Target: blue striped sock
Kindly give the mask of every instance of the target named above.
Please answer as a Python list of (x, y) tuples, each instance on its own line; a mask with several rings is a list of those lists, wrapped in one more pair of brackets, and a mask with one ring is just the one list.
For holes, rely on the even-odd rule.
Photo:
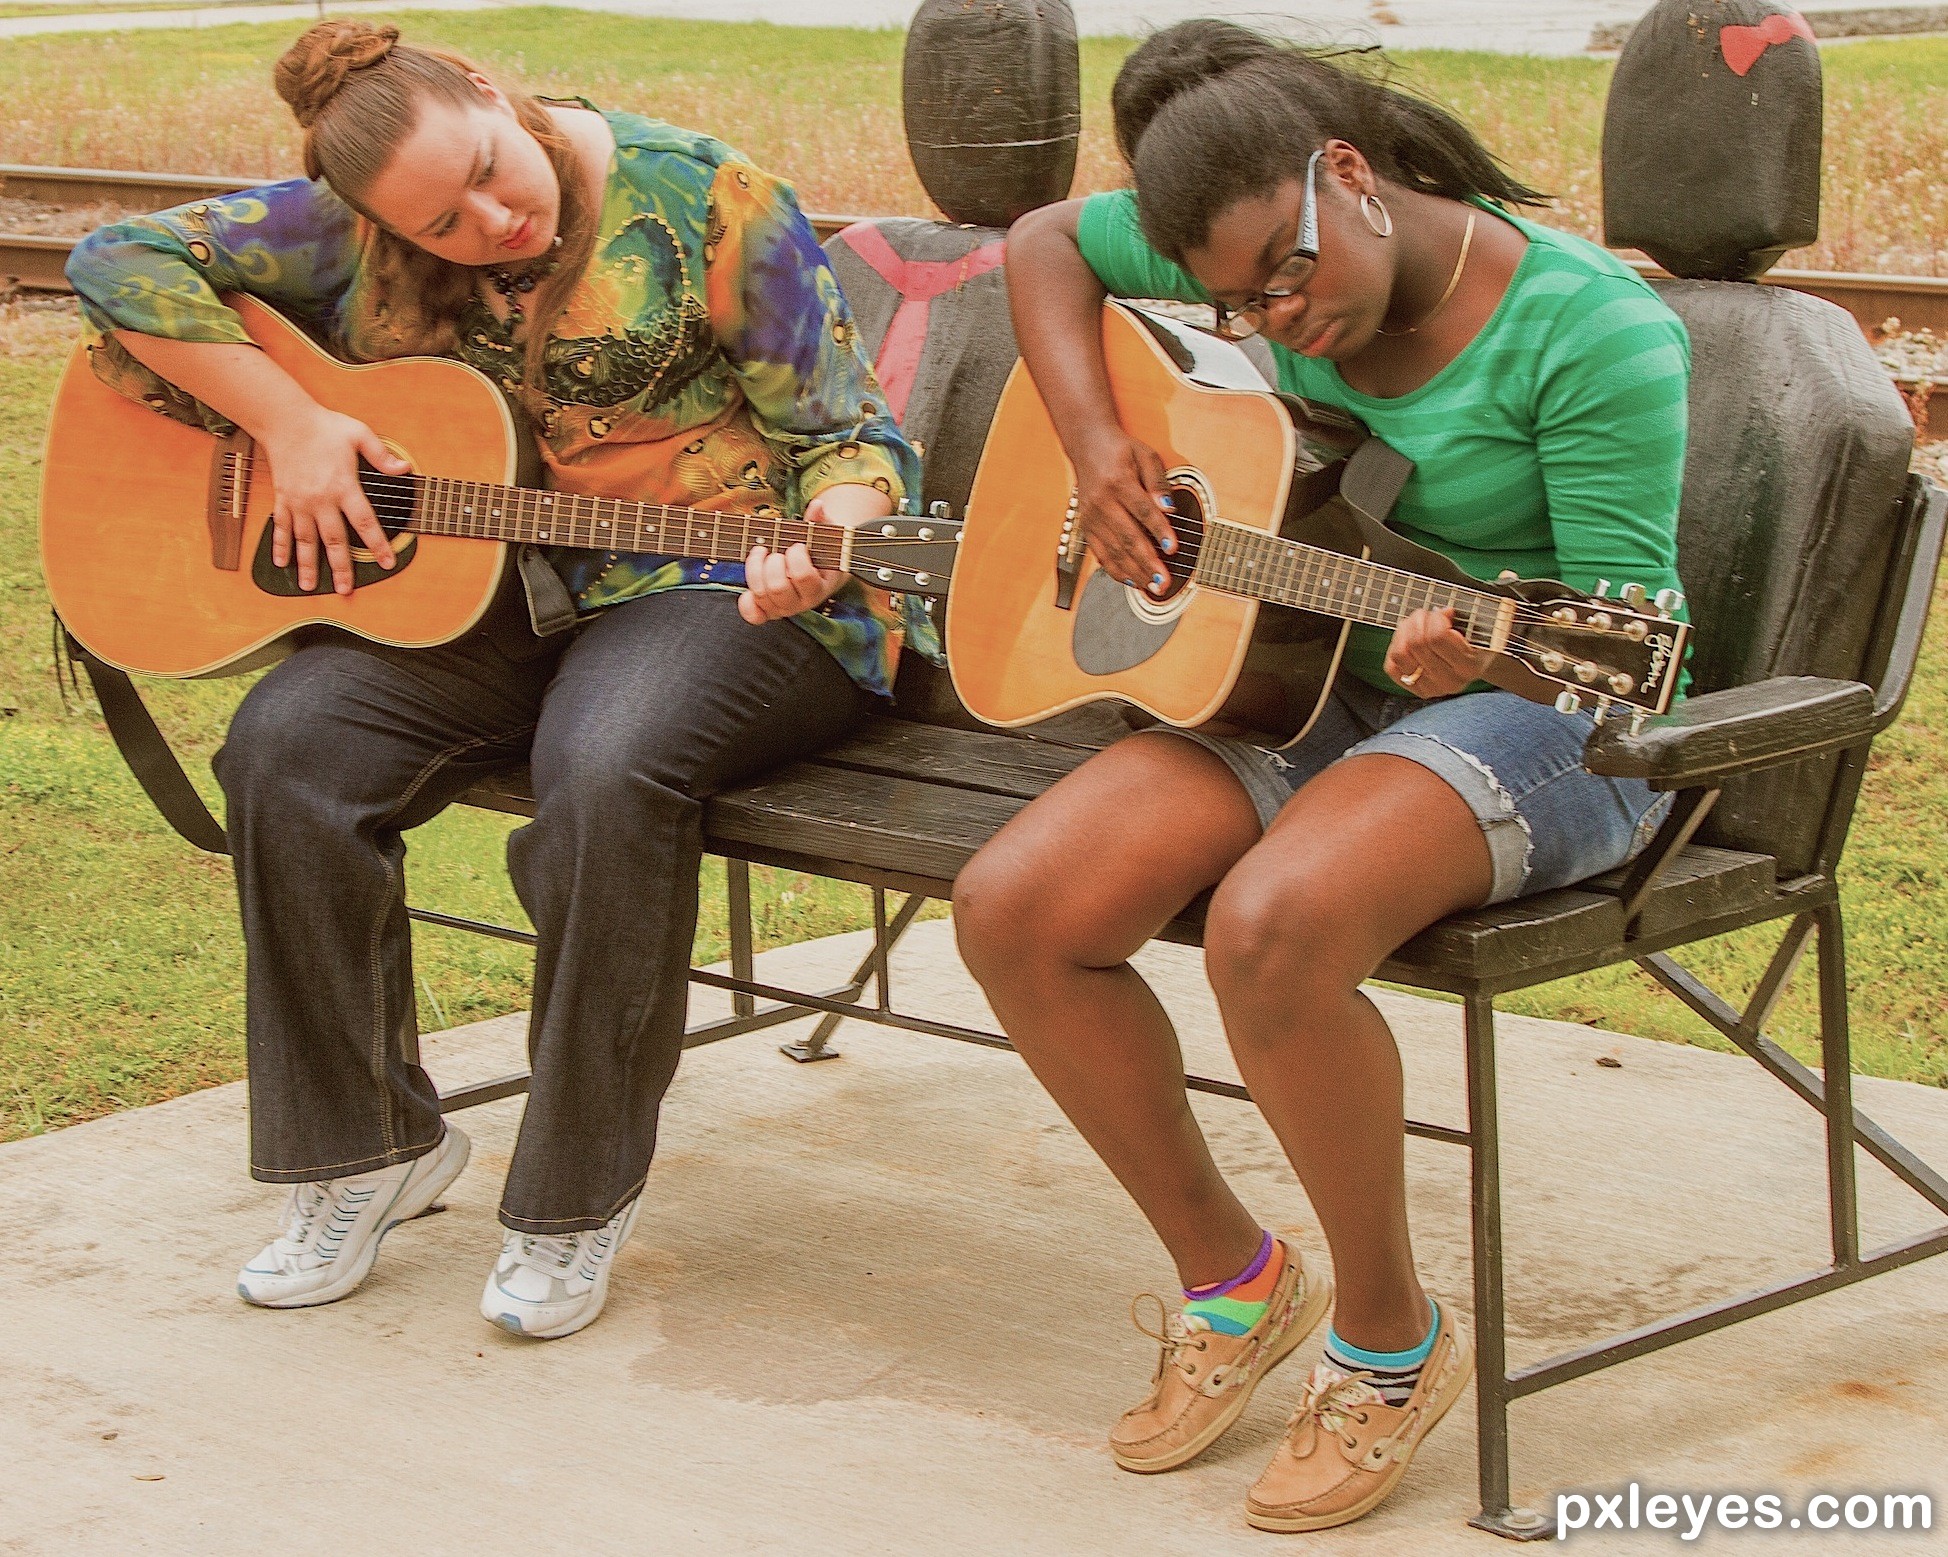
[(1411, 1397), (1423, 1367), (1431, 1354), (1440, 1323), (1439, 1305), (1429, 1298), (1430, 1322), (1426, 1337), (1417, 1347), (1395, 1352), (1375, 1352), (1356, 1347), (1344, 1341), (1333, 1327), (1329, 1327), (1322, 1359), (1343, 1373), (1363, 1372), (1369, 1375), (1372, 1386), (1388, 1405), (1401, 1406)]

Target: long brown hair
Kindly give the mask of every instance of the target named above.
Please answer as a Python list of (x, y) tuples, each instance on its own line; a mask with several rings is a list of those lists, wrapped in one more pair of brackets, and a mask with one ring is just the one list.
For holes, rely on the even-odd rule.
[[(372, 357), (451, 353), (457, 339), (457, 319), (478, 288), (474, 269), (441, 259), (387, 228), (364, 203), (364, 197), (414, 127), (428, 99), (467, 108), (482, 104), (481, 92), (470, 76), (486, 74), (458, 53), (400, 44), (398, 28), (334, 18), (313, 25), (279, 58), (274, 70), (275, 87), (304, 131), (303, 157), (306, 176), (322, 180), (372, 227), (370, 316), (359, 321), (360, 353)], [(546, 107), (531, 95), (502, 88), (520, 125), (544, 148), (560, 186), (560, 249), (553, 271), (537, 286), (527, 310), (528, 327), (522, 389), (532, 411), (544, 400), (543, 353), (548, 334), (593, 251), (596, 224), (575, 147), (556, 127)]]

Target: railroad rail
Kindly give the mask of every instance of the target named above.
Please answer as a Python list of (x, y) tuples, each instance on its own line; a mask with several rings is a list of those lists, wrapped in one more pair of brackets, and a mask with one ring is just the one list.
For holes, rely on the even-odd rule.
[[(0, 164), (0, 196), (58, 206), (119, 205), (131, 210), (157, 210), (198, 199), (216, 198), (264, 181), (218, 175), (194, 175)], [(1872, 340), (1886, 320), (1898, 317), (1904, 329), (1948, 337), (1948, 278), (1780, 269), (1769, 272), (1762, 280), (1822, 297), (1848, 310)], [(63, 268), (75, 237), (0, 232), (0, 287), (8, 282), (27, 290), (67, 291)], [(807, 213), (821, 241), (859, 218), (847, 215)], [(1664, 274), (1648, 261), (1634, 262), (1647, 275)], [(1896, 379), (1911, 391), (1919, 387), (1917, 381)]]

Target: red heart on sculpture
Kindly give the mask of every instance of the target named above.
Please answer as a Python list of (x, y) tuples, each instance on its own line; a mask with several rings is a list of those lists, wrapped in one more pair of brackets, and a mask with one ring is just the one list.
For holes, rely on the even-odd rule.
[(1720, 50), (1728, 66), (1739, 77), (1745, 76), (1769, 46), (1788, 42), (1792, 37), (1802, 37), (1811, 43), (1815, 36), (1808, 22), (1798, 12), (1780, 12), (1768, 16), (1757, 26), (1726, 26), (1721, 29)]

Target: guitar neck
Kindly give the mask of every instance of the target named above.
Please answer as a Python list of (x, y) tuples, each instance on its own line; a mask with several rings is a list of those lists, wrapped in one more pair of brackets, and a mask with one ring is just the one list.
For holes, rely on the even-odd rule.
[(660, 554), (741, 563), (755, 544), (777, 551), (802, 542), (819, 567), (841, 569), (849, 565), (850, 531), (787, 516), (712, 512), (685, 507), (420, 475), (397, 477), (367, 474), (363, 483), (379, 515), (392, 527), (430, 534), (606, 551)]
[(1499, 652), (1507, 640), (1515, 604), (1510, 598), (1396, 569), (1222, 520), (1207, 522), (1192, 577), (1195, 581), (1226, 592), (1367, 625), (1390, 629), (1418, 609), (1453, 608), (1456, 629), (1478, 647)]

